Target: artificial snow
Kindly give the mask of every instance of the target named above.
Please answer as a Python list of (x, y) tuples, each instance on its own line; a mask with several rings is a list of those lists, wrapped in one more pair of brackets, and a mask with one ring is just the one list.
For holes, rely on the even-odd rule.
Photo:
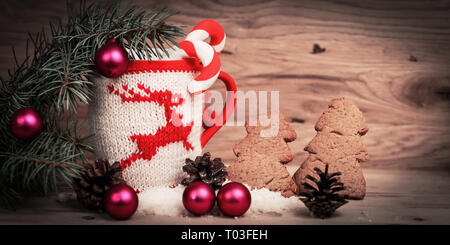
[(293, 196), (288, 198), (282, 196), (280, 192), (273, 192), (266, 188), (251, 190), (252, 201), (250, 209), (248, 211), (249, 215), (253, 216), (257, 216), (262, 214), (281, 215), (288, 212), (297, 212), (304, 206), (297, 196)]
[(185, 188), (184, 186), (179, 185), (174, 188), (166, 187), (150, 187), (138, 194), (139, 200), (138, 212), (147, 215), (179, 216), (184, 216), (188, 215), (188, 211), (184, 207), (182, 201), (182, 195)]
[[(188, 211), (184, 207), (182, 201), (182, 197), (185, 186), (179, 185), (174, 188), (166, 187), (150, 187), (143, 191), (139, 195), (139, 202), (138, 213), (145, 215), (156, 215), (178, 217), (191, 216)], [(249, 210), (245, 213), (245, 217), (255, 217), (263, 215), (277, 216), (281, 216), (287, 213), (296, 213), (303, 207), (303, 203), (295, 196), (288, 198), (283, 197), (281, 193), (271, 191), (266, 188), (251, 190), (252, 201)], [(210, 214), (211, 215), (221, 215), (217, 208), (217, 204)]]

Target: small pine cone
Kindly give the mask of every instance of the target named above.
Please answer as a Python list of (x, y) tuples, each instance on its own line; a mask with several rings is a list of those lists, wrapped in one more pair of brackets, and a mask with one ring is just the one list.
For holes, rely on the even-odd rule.
[(225, 181), (228, 174), (225, 170), (226, 168), (221, 159), (222, 158), (216, 158), (211, 161), (211, 155), (208, 151), (201, 156), (197, 156), (193, 162), (191, 159), (186, 159), (185, 165), (183, 167), (183, 171), (187, 173), (188, 177), (182, 180), (182, 184), (187, 186), (193, 182), (197, 181), (201, 181), (206, 183), (210, 185), (215, 190), (220, 188)]
[(122, 169), (119, 162), (116, 162), (111, 166), (108, 161), (99, 159), (93, 163), (89, 163), (85, 166), (84, 173), (80, 179), (75, 180), (74, 184), (74, 188), (76, 192), (78, 201), (85, 207), (88, 209), (94, 210), (103, 209), (103, 198), (107, 190), (113, 186), (117, 184), (125, 183), (125, 182), (122, 176)]
[(348, 202), (348, 201), (343, 199), (341, 200), (321, 201), (312, 201), (309, 199), (301, 199), (304, 203), (305, 205), (313, 215), (322, 219), (330, 217), (337, 209)]

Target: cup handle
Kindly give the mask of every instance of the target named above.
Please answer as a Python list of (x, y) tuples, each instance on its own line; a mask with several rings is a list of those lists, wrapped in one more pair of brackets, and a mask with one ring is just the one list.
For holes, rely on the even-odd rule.
[(200, 141), (202, 149), (211, 138), (226, 122), (229, 117), (233, 111), (236, 103), (236, 95), (237, 89), (234, 81), (232, 77), (226, 73), (221, 70), (218, 77), (225, 85), (227, 90), (227, 100), (222, 113), (215, 121), (221, 120), (222, 124), (218, 125), (214, 124), (214, 125), (206, 129), (201, 135)]

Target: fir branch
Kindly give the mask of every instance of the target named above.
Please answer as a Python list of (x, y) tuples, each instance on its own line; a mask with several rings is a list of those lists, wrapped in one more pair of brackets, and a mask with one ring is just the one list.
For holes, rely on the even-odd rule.
[[(77, 43), (74, 48), (74, 52), (83, 52), (87, 49), (91, 48), (91, 58), (93, 59), (95, 55), (95, 51), (105, 43), (108, 38), (117, 38), (126, 49), (133, 50), (138, 59), (149, 59), (162, 56), (161, 51), (167, 53), (166, 47), (157, 44), (154, 40), (164, 40), (169, 48), (176, 45), (175, 38), (183, 36), (182, 27), (166, 23), (165, 20), (178, 13), (168, 11), (165, 7), (159, 10), (143, 11), (134, 6), (129, 4), (122, 8), (120, 2), (116, 1), (108, 8), (102, 8), (102, 3), (97, 3), (91, 4), (81, 15), (69, 14), (69, 22), (75, 27), (72, 32), (63, 34), (55, 38), (60, 40), (64, 40)], [(135, 58), (130, 52), (130, 60)]]
[[(176, 13), (163, 8), (159, 10), (142, 10), (129, 2), (123, 6), (119, 0), (107, 6), (101, 1), (87, 5), (85, 0), (81, 0), (78, 8), (67, 3), (67, 20), (65, 25), (61, 19), (50, 22), (48, 26), (37, 33), (28, 37), (24, 61), (19, 61), (13, 48), (14, 69), (8, 71), (9, 79), (0, 78), (0, 157), (0, 206), (9, 206), (19, 200), (22, 192), (38, 190), (44, 193), (57, 189), (57, 180), (61, 179), (70, 185), (74, 177), (78, 178), (82, 169), (79, 162), (87, 162), (86, 152), (94, 152), (90, 140), (92, 136), (84, 122), (80, 123), (75, 119), (79, 103), (88, 104), (93, 94), (94, 83), (86, 78), (94, 74), (93, 70), (95, 53), (110, 38), (116, 38), (126, 49), (131, 50), (130, 59), (150, 59), (168, 54), (167, 49), (176, 46), (175, 38), (185, 35), (181, 32), (183, 27), (167, 23), (167, 19)], [(44, 130), (39, 137), (29, 142), (24, 142), (14, 137), (9, 129), (9, 119), (14, 112), (25, 107), (32, 107), (42, 114), (44, 122)], [(67, 116), (67, 124), (60, 124)]]
[(64, 138), (57, 136), (53, 133), (42, 133), (39, 137), (27, 144), (19, 145), (14, 146), (11, 152), (0, 152), (0, 159), (5, 159), (0, 168), (0, 173), (4, 182), (9, 185), (15, 187), (20, 190), (31, 191), (37, 189), (46, 193), (49, 191), (57, 190), (56, 185), (57, 173), (64, 181), (67, 177), (72, 178), (79, 178), (80, 174), (82, 170), (82, 166), (75, 161), (80, 153), (76, 153), (73, 146), (70, 141), (66, 141)]

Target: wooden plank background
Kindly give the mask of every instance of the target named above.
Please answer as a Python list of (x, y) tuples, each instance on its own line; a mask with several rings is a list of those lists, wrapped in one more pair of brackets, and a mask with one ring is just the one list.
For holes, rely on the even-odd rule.
[[(293, 122), (299, 140), (289, 144), (295, 155), (290, 165), (299, 165), (306, 157), (303, 147), (315, 136), (314, 124), (331, 99), (343, 96), (353, 99), (364, 113), (370, 128), (369, 133), (363, 139), (372, 158), (364, 167), (397, 168), (417, 168), (450, 169), (449, 159), (450, 150), (450, 1), (385, 1), (351, 0), (277, 1), (240, 0), (234, 1), (159, 1), (139, 0), (134, 2), (146, 8), (167, 6), (182, 13), (170, 19), (175, 23), (187, 26), (186, 33), (198, 22), (206, 18), (213, 18), (222, 24), (228, 36), (225, 51), (221, 56), (223, 69), (234, 77), (240, 90), (280, 90), (280, 109), (290, 119), (302, 119), (304, 123)], [(0, 75), (6, 76), (8, 68), (12, 68), (12, 54), (9, 47), (14, 46), (22, 58), (27, 32), (34, 32), (54, 17), (65, 15), (65, 1), (37, 0), (0, 0)], [(231, 163), (234, 158), (231, 147), (246, 135), (243, 127), (236, 128), (229, 126), (222, 129), (205, 149)], [(327, 49), (325, 53), (311, 54), (314, 42)], [(80, 118), (86, 118), (87, 107), (82, 107)], [(417, 58), (417, 62), (409, 61), (411, 55)], [(213, 87), (223, 89), (218, 83)]]

